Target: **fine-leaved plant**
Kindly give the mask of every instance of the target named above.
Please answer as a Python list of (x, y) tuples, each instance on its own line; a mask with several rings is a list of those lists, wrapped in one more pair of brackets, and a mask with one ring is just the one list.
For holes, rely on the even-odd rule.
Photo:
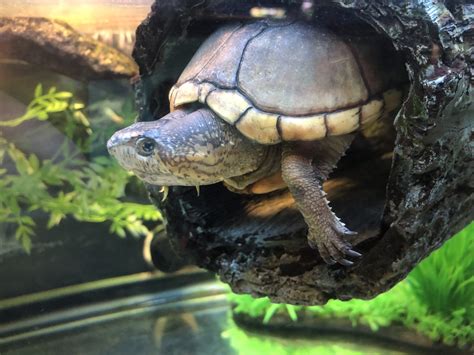
[[(159, 221), (161, 216), (154, 206), (126, 199), (125, 190), (134, 177), (125, 171), (111, 158), (101, 155), (88, 159), (80, 158), (79, 154), (92, 155), (95, 146), (105, 147), (106, 136), (101, 132), (92, 130), (90, 121), (86, 115), (83, 104), (75, 100), (71, 92), (57, 91), (54, 87), (45, 92), (39, 84), (35, 90), (33, 99), (22, 116), (8, 121), (0, 121), (0, 223), (9, 223), (15, 226), (15, 236), (29, 254), (32, 245), (31, 237), (35, 235), (36, 222), (32, 215), (36, 210), (50, 215), (46, 226), (51, 228), (57, 225), (66, 217), (72, 217), (79, 221), (92, 222), (104, 222), (110, 224), (110, 231), (124, 238), (127, 232), (135, 236), (142, 235), (150, 232), (144, 221)], [(24, 152), (2, 134), (1, 128), (18, 126), (29, 120), (51, 121), (64, 135), (64, 142), (54, 157), (43, 160), (33, 153)], [(101, 125), (111, 131), (129, 122), (108, 119)], [(8, 158), (15, 169), (6, 169), (3, 164)], [(72, 152), (71, 140), (76, 148)]]

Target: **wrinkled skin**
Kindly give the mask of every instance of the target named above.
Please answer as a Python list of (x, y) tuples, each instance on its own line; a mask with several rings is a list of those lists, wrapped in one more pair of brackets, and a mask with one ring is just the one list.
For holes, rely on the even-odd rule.
[(109, 151), (125, 169), (133, 171), (139, 178), (151, 184), (167, 186), (197, 186), (223, 182), (233, 192), (264, 193), (287, 187), (290, 191), (308, 226), (308, 241), (310, 246), (318, 249), (323, 260), (330, 264), (338, 263), (349, 266), (353, 263), (346, 257), (360, 257), (359, 253), (351, 250), (351, 246), (345, 237), (355, 234), (347, 229), (331, 211), (321, 187), (323, 182), (335, 166), (352, 141), (353, 135), (330, 137), (315, 142), (296, 142), (273, 145), (264, 145), (253, 142), (245, 137), (234, 127), (226, 123), (208, 109), (202, 108), (196, 110), (188, 109), (179, 109), (156, 121), (137, 123), (114, 134), (107, 145)]

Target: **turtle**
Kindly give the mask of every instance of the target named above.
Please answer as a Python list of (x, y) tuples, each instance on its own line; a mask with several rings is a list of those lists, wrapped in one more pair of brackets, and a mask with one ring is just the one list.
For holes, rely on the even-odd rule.
[(152, 121), (136, 123), (115, 133), (107, 143), (108, 149), (122, 167), (133, 172), (146, 183), (164, 186), (195, 186), (222, 183), (230, 190), (237, 193), (263, 194), (283, 189), (289, 190), (308, 227), (307, 238), (310, 247), (317, 249), (325, 263), (349, 266), (362, 255), (353, 249), (349, 238), (355, 234), (332, 211), (321, 186), (350, 145), (357, 132), (400, 107), (403, 95), (400, 85), (403, 75), (399, 65), (391, 65), (391, 55), (372, 42), (361, 37), (342, 36), (322, 26), (301, 20), (283, 21), (268, 20), (226, 24), (221, 27), (202, 43), (169, 92), (170, 112), (162, 118)]

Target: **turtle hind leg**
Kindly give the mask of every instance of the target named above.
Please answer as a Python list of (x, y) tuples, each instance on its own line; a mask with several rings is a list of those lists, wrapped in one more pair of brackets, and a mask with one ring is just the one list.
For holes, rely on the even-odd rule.
[(345, 257), (360, 257), (360, 254), (352, 250), (349, 242), (344, 238), (356, 234), (348, 229), (331, 210), (322, 188), (322, 183), (333, 169), (348, 147), (353, 139), (352, 135), (332, 137), (317, 142), (308, 142), (288, 143), (283, 148), (281, 165), (282, 169), (282, 176), (295, 200), (298, 208), (302, 214), (308, 227), (308, 243), (313, 248), (317, 248), (324, 261), (329, 264), (339, 263), (348, 267), (354, 263)]

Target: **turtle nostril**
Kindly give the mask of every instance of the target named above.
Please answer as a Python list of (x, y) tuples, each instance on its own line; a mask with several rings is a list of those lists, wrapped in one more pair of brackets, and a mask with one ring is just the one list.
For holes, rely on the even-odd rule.
[(116, 148), (118, 141), (114, 134), (107, 142), (107, 149), (109, 152), (109, 153), (113, 155), (113, 153), (116, 149)]

